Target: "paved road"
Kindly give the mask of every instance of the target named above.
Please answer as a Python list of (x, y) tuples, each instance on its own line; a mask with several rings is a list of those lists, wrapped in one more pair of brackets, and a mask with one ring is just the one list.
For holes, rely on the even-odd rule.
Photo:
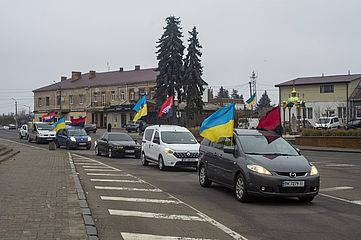
[[(217, 185), (207, 189), (199, 186), (196, 172), (191, 169), (177, 169), (161, 172), (154, 166), (143, 167), (138, 159), (109, 159), (103, 156), (95, 156), (92, 151), (82, 150), (73, 150), (72, 155), (85, 190), (88, 194), (88, 201), (93, 213), (101, 239), (133, 239), (143, 239), (158, 236), (166, 236), (165, 239), (173, 239), (170, 237), (182, 237), (212, 239), (325, 239), (361, 239), (361, 154), (349, 153), (303, 151), (304, 155), (319, 168), (321, 175), (321, 194), (310, 204), (301, 203), (295, 199), (257, 199), (254, 203), (242, 204), (237, 202), (231, 191)], [(0, 131), (0, 137), (19, 141), (15, 133), (7, 131)], [(46, 145), (38, 145), (46, 148)]]

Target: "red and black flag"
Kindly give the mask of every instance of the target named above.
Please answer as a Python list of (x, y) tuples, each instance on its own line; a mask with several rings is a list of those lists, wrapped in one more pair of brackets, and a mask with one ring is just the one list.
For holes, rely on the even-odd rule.
[(74, 119), (71, 119), (71, 124), (69, 125), (74, 126), (85, 128), (84, 127), (86, 121), (86, 117), (80, 117), (76, 119), (72, 118)]
[(162, 105), (159, 112), (158, 117), (161, 118), (166, 119), (172, 116), (173, 112), (173, 108), (174, 100), (173, 96), (170, 96)]
[(258, 130), (272, 131), (279, 135), (282, 135), (282, 130), (281, 115), (281, 111), (279, 106), (276, 107), (266, 113), (266, 115), (261, 118), (259, 123), (257, 127), (255, 128)]

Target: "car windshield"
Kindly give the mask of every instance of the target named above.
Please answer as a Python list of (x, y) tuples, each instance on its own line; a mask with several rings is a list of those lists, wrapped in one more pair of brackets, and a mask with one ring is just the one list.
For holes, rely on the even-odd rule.
[(295, 156), (299, 155), (297, 151), (285, 140), (281, 136), (276, 139), (272, 139), (268, 137), (261, 135), (246, 135), (244, 136), (238, 136), (245, 154), (256, 155), (280, 155)]
[(37, 124), (36, 126), (38, 130), (53, 130), (53, 126), (48, 124)]
[(318, 123), (322, 124), (326, 124), (330, 122), (330, 119), (328, 118), (321, 118), (321, 120), (320, 118)]
[(83, 129), (68, 129), (68, 135), (71, 136), (85, 136), (87, 135), (85, 130)]
[(133, 140), (129, 135), (125, 134), (109, 134), (108, 136), (108, 140), (111, 141), (133, 141)]
[(196, 144), (197, 142), (193, 135), (189, 132), (182, 132), (168, 131), (164, 131), (166, 132), (161, 132), (161, 138), (164, 143), (171, 144)]

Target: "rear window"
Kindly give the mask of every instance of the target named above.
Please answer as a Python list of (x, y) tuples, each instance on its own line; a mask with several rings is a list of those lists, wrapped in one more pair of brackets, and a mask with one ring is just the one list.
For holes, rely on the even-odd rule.
[(153, 134), (154, 130), (155, 129), (148, 129), (145, 131), (144, 138), (145, 136), (145, 140), (150, 141), (151, 141), (151, 138)]

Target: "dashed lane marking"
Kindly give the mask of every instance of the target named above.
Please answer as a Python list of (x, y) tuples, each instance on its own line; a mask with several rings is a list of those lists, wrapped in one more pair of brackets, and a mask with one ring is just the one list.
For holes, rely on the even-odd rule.
[(101, 196), (99, 197), (103, 200), (118, 201), (132, 202), (149, 203), (156, 203), (173, 204), (180, 204), (180, 202), (175, 200), (156, 199), (135, 198), (119, 197), (105, 196)]
[(213, 239), (196, 238), (182, 237), (170, 236), (166, 236), (156, 235), (146, 234), (132, 233), (122, 232), (121, 235), (124, 240), (141, 240), (145, 239), (150, 240), (211, 240)]
[(341, 201), (353, 204), (360, 205), (361, 205), (361, 199), (360, 201), (358, 200), (354, 201), (341, 198), (330, 195), (325, 194), (321, 193), (319, 193), (319, 195), (329, 198), (330, 198)]
[(326, 167), (353, 167), (356, 165), (350, 164), (327, 164)]
[(336, 191), (339, 190), (350, 190), (355, 188), (348, 186), (339, 186), (341, 187), (337, 187), (325, 188), (319, 190), (322, 192)]
[(120, 210), (108, 209), (110, 215), (122, 216), (129, 217), (137, 217), (161, 219), (175, 220), (192, 221), (196, 221), (205, 222), (206, 220), (198, 216), (184, 215), (167, 214), (161, 213), (146, 212), (136, 211)]
[(111, 182), (126, 183), (142, 183), (142, 181), (140, 180), (127, 180), (111, 179), (90, 179), (90, 181), (95, 182)]
[(354, 203), (355, 204), (361, 205), (361, 200), (360, 200), (351, 201)]
[(101, 164), (97, 163), (93, 163), (89, 161), (90, 162), (77, 162), (73, 164), (78, 165), (82, 165), (91, 166), (89, 165), (94, 166), (103, 166)]
[(115, 187), (99, 186), (95, 186), (95, 189), (102, 190), (112, 190), (129, 191), (136, 191), (153, 192), (162, 192), (162, 190), (157, 188), (149, 189), (134, 188), (120, 187)]

